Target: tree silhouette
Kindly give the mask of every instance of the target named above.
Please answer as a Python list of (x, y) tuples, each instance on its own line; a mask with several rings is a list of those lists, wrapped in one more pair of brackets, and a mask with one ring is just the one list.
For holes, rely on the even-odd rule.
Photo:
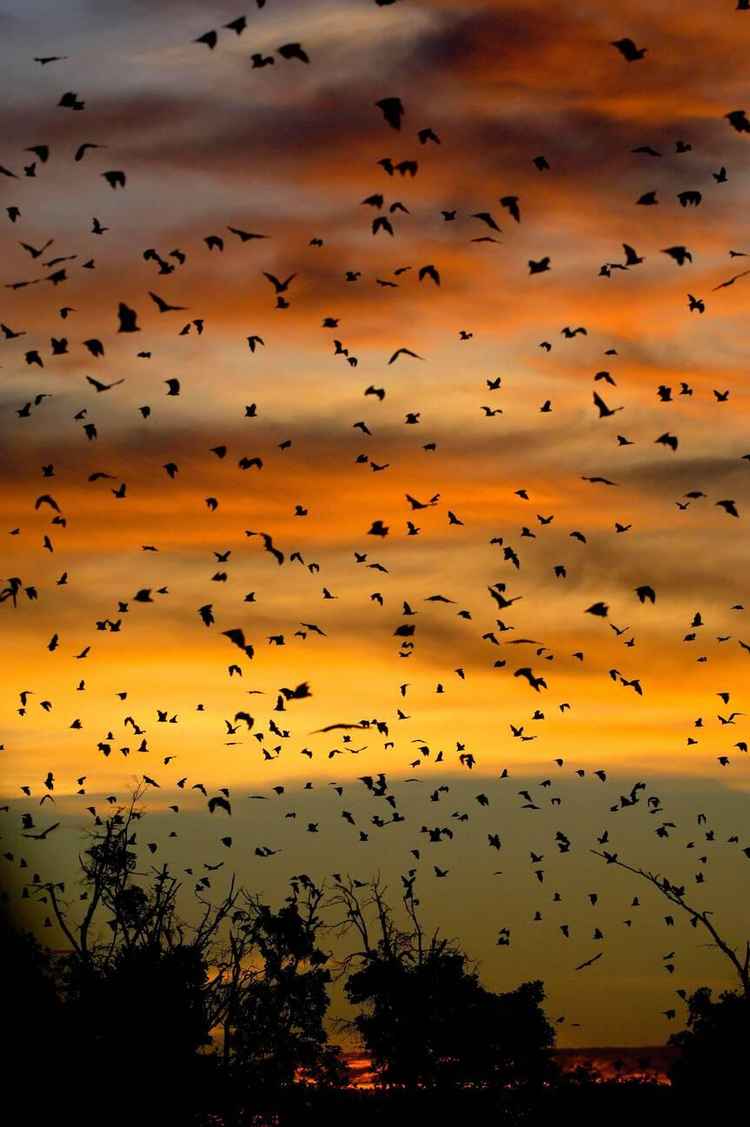
[[(750, 1031), (750, 999), (746, 992), (747, 960), (721, 936), (709, 912), (688, 903), (684, 887), (606, 854), (598, 855), (645, 880), (707, 933), (732, 966), (742, 989), (714, 998), (706, 987), (689, 996), (687, 1029), (670, 1040), (681, 1052), (672, 1070), (674, 1106), (658, 1085), (592, 1083), (582, 1076), (561, 1079), (551, 1053), (555, 1034), (543, 1011), (544, 985), (534, 980), (502, 994), (488, 990), (460, 943), (425, 928), (416, 895), (414, 870), (402, 877), (403, 893), (394, 910), (379, 876), (366, 883), (336, 874), (333, 886), (318, 886), (304, 873), (290, 879), (290, 892), (277, 908), (230, 880), (227, 892), (211, 903), (201, 882), (195, 886), (191, 924), (178, 911), (181, 883), (166, 867), (140, 869), (138, 845), (140, 790), (128, 804), (94, 825), (80, 854), (82, 888), (77, 903), (62, 883), (45, 882), (35, 875), (27, 888), (30, 896), (47, 904), (66, 938), (67, 950), (53, 953), (7, 927), (0, 932), (9, 965), (23, 968), (29, 987), (27, 1004), (8, 1010), (15, 1029), (52, 1061), (43, 1071), (47, 1082), (61, 1086), (83, 1060), (86, 1072), (85, 1100), (91, 1108), (107, 1107), (107, 1121), (233, 1127), (254, 1123), (295, 1124), (312, 1120), (371, 1123), (429, 1117), (433, 1123), (454, 1122), (457, 1116), (509, 1124), (572, 1117), (579, 1123), (632, 1121), (632, 1116), (682, 1106), (709, 1109), (717, 1091), (742, 1093), (744, 1051)], [(377, 1094), (366, 1102), (348, 1088), (341, 1052), (327, 1037), (331, 984), (337, 976), (356, 1012), (351, 1023), (375, 1069)], [(6, 1057), (27, 1086), (35, 1084), (37, 1059), (10, 1049)], [(335, 960), (326, 937), (348, 942), (347, 953)]]
[[(188, 1119), (199, 1103), (210, 1061), (203, 1055), (210, 1046), (212, 1003), (209, 964), (222, 927), (238, 899), (234, 885), (216, 906), (196, 892), (197, 922), (188, 926), (176, 912), (180, 883), (166, 867), (143, 873), (137, 869), (137, 824), (142, 814), (137, 805), (143, 791), (137, 788), (128, 806), (117, 810), (89, 833), (86, 849), (79, 855), (83, 887), (78, 904), (85, 905), (77, 914), (65, 899), (64, 884), (39, 881), (33, 885), (33, 896), (49, 903), (69, 946), (53, 958), (58, 990), (64, 1006), (66, 1038), (87, 1047), (86, 1065), (90, 1075), (90, 1099), (109, 1101), (121, 1082), (125, 1065), (149, 1092), (149, 1109), (156, 1122), (162, 1116)], [(111, 1113), (115, 1119), (124, 1112), (116, 1106)]]
[(748, 1043), (750, 1039), (750, 1000), (743, 993), (726, 991), (713, 1001), (711, 989), (704, 987), (695, 992), (687, 999), (688, 1009), (687, 1029), (672, 1036), (669, 1043), (679, 1048), (680, 1053), (671, 1070), (671, 1080), (678, 1093), (692, 1101), (705, 1101), (728, 1100), (732, 1094), (744, 1098), (747, 1084), (745, 1073)]
[[(182, 884), (165, 867), (144, 873), (137, 871), (137, 823), (143, 814), (137, 805), (144, 792), (141, 786), (135, 790), (128, 805), (117, 810), (103, 822), (99, 820), (88, 836), (88, 847), (79, 857), (84, 891), (78, 899), (87, 905), (79, 919), (62, 899), (65, 884), (39, 881), (32, 886), (33, 896), (50, 903), (55, 917), (78, 963), (85, 969), (115, 957), (120, 948), (171, 948), (187, 944), (206, 956), (221, 927), (236, 904), (239, 894), (232, 881), (228, 893), (214, 906), (196, 889), (197, 923), (188, 926), (177, 913), (177, 897)], [(101, 939), (103, 917), (109, 933), (109, 939)]]
[(293, 879), (290, 894), (278, 911), (271, 908), (255, 894), (243, 893), (241, 907), (233, 913), (232, 930), (222, 972), (225, 985), (224, 1060), (243, 1104), (249, 1099), (275, 1105), (302, 1083), (314, 1082), (318, 1085), (339, 1085), (346, 1079), (339, 1049), (329, 1043), (324, 1021), (329, 1007), (330, 955), (319, 946), (323, 922), (319, 909), (325, 893), (305, 876)]
[(165, 867), (139, 871), (138, 837), (140, 786), (127, 804), (94, 825), (79, 856), (82, 889), (75, 907), (63, 883), (34, 879), (28, 895), (50, 906), (68, 946), (45, 962), (52, 967), (52, 995), (64, 1013), (65, 1039), (86, 1046), (92, 1093), (97, 1100), (106, 1100), (121, 1081), (125, 1065), (149, 1088), (150, 1113), (155, 1121), (192, 1122), (202, 1109), (219, 1110), (225, 1123), (244, 1122), (248, 1111), (275, 1112), (312, 1081), (319, 1086), (342, 1085), (346, 1077), (339, 1049), (328, 1042), (325, 1021), (329, 1005), (330, 957), (321, 944), (323, 891), (304, 875), (293, 879), (289, 896), (277, 911), (230, 880), (229, 889), (215, 904), (208, 900), (200, 883), (194, 889), (194, 923), (186, 923), (176, 907), (182, 883)]
[(413, 881), (407, 882), (404, 906), (410, 925), (407, 929), (397, 927), (382, 884), (377, 878), (363, 889), (350, 881), (338, 880), (334, 900), (345, 913), (339, 927), (357, 934), (361, 947), (348, 959), (348, 967), (354, 966), (344, 985), (350, 1001), (365, 1008), (352, 1022), (372, 1060), (382, 1085), (419, 1089), (503, 1088), (507, 1086), (538, 1085), (555, 1074), (548, 1051), (554, 1043), (554, 1033), (543, 1012), (544, 989), (540, 982), (524, 983), (511, 993), (498, 994), (485, 989), (461, 946), (434, 933), (427, 939), (418, 914)]
[(0, 911), (0, 958), (5, 969), (3, 992), (3, 1019), (0, 1034), (0, 1050), (6, 1083), (23, 1097), (33, 1092), (33, 1114), (42, 1122), (65, 1109), (64, 1094), (69, 1083), (68, 1065), (73, 1062), (66, 1030), (64, 1008), (57, 989), (53, 965), (48, 952), (31, 933), (22, 931), (15, 927), (4, 906)]

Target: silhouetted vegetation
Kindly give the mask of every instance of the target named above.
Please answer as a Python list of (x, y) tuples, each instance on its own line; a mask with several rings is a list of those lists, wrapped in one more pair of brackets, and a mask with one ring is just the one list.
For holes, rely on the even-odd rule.
[(711, 989), (704, 987), (693, 993), (687, 1000), (688, 1008), (687, 1029), (670, 1037), (670, 1043), (679, 1048), (680, 1053), (671, 1071), (671, 1080), (676, 1090), (692, 1104), (710, 1104), (718, 1091), (724, 1101), (734, 1097), (742, 1102), (748, 1083), (744, 1071), (747, 1066), (747, 1047), (750, 1042), (750, 997), (740, 992), (724, 992), (714, 1001)]
[[(530, 981), (502, 994), (488, 990), (459, 943), (423, 928), (412, 876), (404, 879), (401, 925), (379, 879), (361, 883), (338, 874), (331, 887), (318, 887), (305, 873), (292, 878), (287, 899), (277, 908), (233, 884), (216, 904), (205, 899), (205, 886), (197, 884), (194, 922), (187, 924), (177, 911), (180, 883), (165, 867), (142, 874), (137, 868), (136, 833), (139, 816), (137, 793), (129, 807), (98, 823), (81, 855), (81, 885), (76, 913), (62, 885), (36, 881), (33, 894), (48, 905), (67, 940), (66, 949), (54, 953), (2, 921), (5, 966), (13, 969), (4, 1060), (19, 1087), (36, 1092), (35, 1115), (73, 1116), (78, 1124), (108, 1121), (227, 1127), (255, 1124), (418, 1122), (454, 1123), (459, 1116), (476, 1123), (541, 1124), (560, 1117), (584, 1124), (655, 1120), (742, 1085), (744, 1051), (750, 1029), (750, 1005), (743, 993), (724, 993), (716, 1001), (705, 988), (688, 997), (687, 1029), (671, 1039), (680, 1052), (672, 1072), (673, 1086), (624, 1080), (604, 1083), (585, 1069), (563, 1075), (552, 1056), (555, 1034), (543, 1011), (544, 984)], [(350, 1088), (343, 1055), (328, 1034), (331, 985), (338, 979), (355, 1011), (351, 1024), (374, 1068), (374, 1091), (364, 1092)], [(326, 939), (335, 939), (348, 953), (335, 960)]]
[(240, 1121), (248, 1106), (270, 1113), (297, 1106), (297, 1096), (314, 1083), (317, 1089), (344, 1086), (347, 1074), (338, 1047), (329, 1043), (324, 1023), (329, 1006), (330, 956), (319, 944), (323, 923), (319, 910), (325, 894), (308, 879), (294, 880), (286, 903), (276, 911), (255, 896), (242, 893), (243, 906), (233, 912), (229, 939), (215, 979), (214, 997), (220, 999), (222, 1048), (217, 1060), (227, 1101), (228, 1122)]
[[(403, 903), (411, 926), (405, 930), (397, 928), (383, 889), (377, 881), (367, 887), (365, 899), (352, 881), (337, 883), (334, 901), (345, 909), (345, 925), (358, 936), (361, 946), (353, 957), (360, 965), (347, 977), (345, 989), (350, 1002), (365, 1008), (354, 1018), (354, 1025), (374, 1065), (381, 1085), (411, 1088), (499, 1088), (523, 1085), (540, 1085), (555, 1075), (549, 1052), (555, 1035), (541, 1008), (545, 995), (541, 982), (525, 983), (512, 993), (495, 994), (485, 988), (459, 945), (435, 934), (426, 940), (419, 917), (413, 882), (407, 881)], [(374, 913), (374, 930), (368, 923), (368, 908)]]

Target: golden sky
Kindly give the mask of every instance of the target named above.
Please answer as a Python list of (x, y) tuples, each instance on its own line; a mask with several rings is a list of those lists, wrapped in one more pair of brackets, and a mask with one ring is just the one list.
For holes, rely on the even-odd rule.
[[(694, 882), (696, 905), (713, 909), (739, 941), (747, 925), (735, 890), (746, 879), (747, 757), (747, 514), (750, 510), (745, 343), (749, 278), (715, 289), (744, 269), (748, 138), (724, 118), (743, 106), (750, 17), (724, 1), (685, 13), (672, 3), (553, 4), (269, 0), (241, 36), (222, 29), (214, 51), (193, 40), (239, 15), (226, 4), (31, 0), (3, 11), (2, 209), (3, 240), (0, 347), (2, 574), (23, 588), (0, 604), (0, 737), (9, 884), (20, 889), (19, 856), (70, 878), (87, 804), (124, 797), (145, 772), (160, 783), (147, 794), (160, 856), (183, 868), (222, 860), (250, 885), (278, 898), (291, 872), (389, 873), (395, 887), (420, 848), (420, 895), (430, 918), (461, 938), (492, 986), (510, 988), (522, 977), (544, 977), (563, 1045), (661, 1042), (675, 987), (726, 983), (720, 960), (685, 923), (666, 934), (659, 902), (625, 926), (634, 886), (587, 853), (605, 827), (622, 856)], [(383, 807), (356, 778), (385, 770), (406, 822), (358, 832)], [(225, 852), (195, 783), (232, 793), (234, 851)], [(604, 884), (605, 944), (593, 943), (589, 891)], [(611, 812), (639, 779), (658, 808)], [(40, 830), (64, 813), (64, 825), (44, 842), (18, 837), (25, 810)], [(571, 940), (561, 942), (552, 879), (564, 883)], [(438, 823), (456, 828), (454, 841), (430, 847), (418, 829)], [(279, 690), (307, 681), (313, 695), (273, 711)], [(373, 103), (399, 96), (405, 111), (397, 132)], [(705, 837), (700, 811), (716, 836), (705, 864), (684, 849)], [(626, 35), (648, 53), (631, 64), (610, 44)], [(118, 333), (118, 303), (137, 311), (139, 333)], [(417, 175), (388, 175), (378, 160), (417, 160)], [(221, 634), (238, 627), (255, 649), (251, 660)], [(528, 852), (544, 852), (551, 866), (545, 882), (534, 876)], [(311, 62), (281, 59), (277, 47), (299, 41)], [(250, 531), (268, 533), (285, 557), (280, 567)], [(344, 733), (317, 728), (365, 720), (388, 725)], [(264, 272), (290, 281), (282, 309)], [(37, 808), (51, 770), (57, 807)], [(179, 839), (168, 838), (174, 796), (181, 802)], [(572, 854), (557, 855), (556, 830), (576, 838)], [(519, 790), (531, 787), (542, 809), (522, 811)], [(581, 974), (572, 968), (602, 948), (608, 957)], [(502, 582), (511, 605), (499, 609), (487, 588)], [(677, 973), (665, 975), (661, 955), (678, 946)], [(661, 251), (678, 245), (693, 255), (682, 267)], [(80, 112), (57, 106), (67, 90), (86, 103)], [(101, 173), (124, 170), (126, 187), (112, 190)], [(547, 682), (538, 692), (515, 671), (526, 668)], [(283, 851), (262, 862), (252, 852), (261, 842)], [(512, 926), (511, 948), (495, 946), (501, 926)], [(531, 275), (528, 262), (549, 256), (550, 270)], [(486, 833), (500, 831), (504, 851), (489, 851)], [(253, 52), (276, 58), (273, 66), (251, 68)], [(428, 796), (443, 782), (453, 788), (433, 807)], [(625, 271), (625, 243), (644, 260)], [(440, 285), (418, 275), (425, 264), (438, 268)], [(357, 814), (357, 830), (340, 820), (341, 805)], [(499, 201), (518, 196), (521, 222)], [(697, 207), (679, 203), (683, 191), (701, 193)], [(182, 309), (159, 313), (151, 293)], [(600, 418), (594, 392), (616, 413)], [(371, 234), (378, 214), (394, 227)], [(265, 237), (242, 241), (229, 227)], [(585, 613), (604, 601), (607, 618)]]

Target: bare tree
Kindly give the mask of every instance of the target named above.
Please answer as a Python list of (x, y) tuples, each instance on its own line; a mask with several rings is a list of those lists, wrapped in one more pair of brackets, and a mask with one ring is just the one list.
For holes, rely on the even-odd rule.
[[(30, 886), (35, 898), (49, 901), (55, 918), (69, 945), (69, 954), (74, 954), (82, 968), (96, 961), (106, 963), (117, 950), (143, 948), (173, 950), (178, 946), (190, 946), (207, 958), (223, 925), (236, 905), (239, 895), (233, 877), (228, 892), (214, 905), (199, 892), (194, 893), (200, 912), (196, 923), (188, 926), (177, 913), (177, 898), (182, 885), (166, 866), (150, 869), (147, 873), (137, 871), (136, 826), (143, 813), (139, 806), (145, 788), (141, 784), (134, 791), (127, 805), (119, 808), (88, 833), (87, 847), (79, 856), (83, 888), (79, 901), (87, 905), (77, 919), (69, 902), (63, 899), (65, 888), (61, 882), (38, 882)], [(108, 913), (106, 922), (111, 934), (107, 941), (97, 940), (97, 925), (103, 912)]]
[(327, 902), (327, 907), (339, 917), (330, 925), (340, 937), (352, 933), (358, 937), (359, 944), (357, 949), (344, 956), (340, 963), (342, 970), (348, 970), (353, 960), (367, 961), (377, 955), (389, 958), (401, 957), (420, 965), (429, 955), (437, 955), (452, 947), (451, 941), (440, 936), (436, 928), (427, 941), (418, 910), (419, 902), (415, 895), (413, 874), (401, 878), (404, 885), (402, 902), (409, 925), (406, 929), (400, 928), (395, 921), (392, 908), (387, 899), (388, 887), (378, 874), (368, 882), (356, 881), (349, 877), (336, 879)]

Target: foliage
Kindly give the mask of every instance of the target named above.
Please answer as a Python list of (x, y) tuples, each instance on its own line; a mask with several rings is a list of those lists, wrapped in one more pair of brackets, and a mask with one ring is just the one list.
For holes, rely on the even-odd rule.
[(241, 987), (229, 1005), (229, 1019), (224, 1027), (225, 1047), (231, 1043), (232, 1072), (243, 1088), (278, 1091), (291, 1088), (299, 1079), (329, 1085), (344, 1082), (344, 1071), (338, 1050), (329, 1043), (324, 1023), (329, 1005), (328, 986), (331, 980), (328, 954), (318, 945), (322, 921), (317, 911), (324, 893), (307, 880), (302, 889), (296, 881), (284, 905), (276, 911), (253, 895), (245, 894), (245, 907), (235, 914), (232, 948), (234, 964), (240, 964), (250, 951), (253, 965), (241, 978)]
[(496, 994), (482, 986), (475, 973), (467, 969), (465, 956), (460, 951), (430, 951), (417, 963), (377, 955), (347, 980), (346, 988), (350, 1001), (368, 1008), (355, 1018), (355, 1024), (384, 1084), (434, 1087), (499, 1086), (540, 1081), (548, 1074), (546, 1051), (553, 1043), (553, 1032), (541, 1009), (544, 994), (541, 982), (525, 983), (512, 993)]
[(671, 1037), (670, 1042), (681, 1051), (673, 1066), (671, 1080), (676, 1089), (692, 1097), (721, 1091), (723, 1099), (733, 1092), (744, 1093), (747, 1046), (750, 1041), (750, 999), (743, 992), (723, 991), (715, 1001), (711, 989), (704, 987), (694, 992), (688, 999), (687, 1029)]
[[(687, 1029), (670, 1040), (681, 1051), (672, 1071), (673, 1091), (653, 1085), (602, 1085), (584, 1077), (561, 1079), (550, 1055), (555, 1035), (543, 1012), (543, 983), (534, 980), (502, 994), (488, 990), (459, 943), (424, 931), (412, 873), (403, 878), (405, 924), (399, 926), (380, 879), (365, 883), (338, 876), (332, 890), (318, 887), (305, 875), (292, 878), (289, 896), (277, 908), (234, 884), (213, 904), (196, 884), (194, 922), (188, 925), (176, 910), (180, 883), (166, 868), (139, 871), (137, 793), (130, 804), (94, 827), (80, 856), (82, 892), (72, 905), (63, 885), (33, 879), (30, 894), (49, 905), (67, 941), (66, 951), (53, 953), (0, 919), (3, 955), (25, 985), (22, 997), (10, 985), (4, 1060), (23, 1089), (35, 1087), (41, 1062), (46, 1083), (36, 1096), (35, 1114), (78, 1117), (106, 1106), (108, 1121), (193, 1124), (303, 1123), (316, 1114), (334, 1122), (380, 1123), (412, 1118), (452, 1124), (461, 1114), (478, 1123), (539, 1124), (561, 1115), (582, 1123), (630, 1121), (652, 1109), (661, 1116), (688, 1107), (709, 1107), (716, 1095), (742, 1094), (745, 1045), (750, 1037), (750, 1000), (743, 989), (714, 997), (707, 987), (689, 996)], [(348, 1090), (341, 1054), (327, 1037), (331, 985), (338, 974), (357, 1013), (352, 1022), (376, 1068), (380, 1091), (369, 1098)], [(680, 889), (653, 875), (637, 871), (692, 917), (697, 914)], [(337, 963), (324, 942), (329, 930), (349, 942), (348, 953)], [(85, 1113), (69, 1078), (85, 1068)]]
[[(436, 1088), (501, 1087), (539, 1084), (555, 1074), (549, 1054), (555, 1035), (542, 1010), (544, 994), (542, 982), (524, 983), (511, 993), (497, 994), (485, 989), (460, 946), (435, 934), (425, 941), (412, 881), (406, 883), (405, 909), (411, 925), (407, 930), (397, 928), (379, 882), (370, 885), (366, 904), (352, 884), (339, 883), (339, 903), (346, 908), (348, 925), (358, 933), (364, 945), (358, 956), (359, 967), (348, 976), (345, 987), (349, 1001), (364, 1008), (353, 1020), (383, 1085)], [(367, 918), (367, 906), (375, 911), (378, 938), (373, 942)]]

